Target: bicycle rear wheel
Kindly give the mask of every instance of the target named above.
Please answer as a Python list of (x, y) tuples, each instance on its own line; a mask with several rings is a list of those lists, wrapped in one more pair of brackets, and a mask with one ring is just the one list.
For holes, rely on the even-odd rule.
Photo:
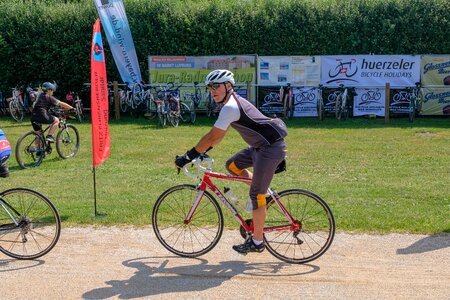
[(155, 118), (157, 115), (157, 106), (153, 99), (154, 98), (149, 98), (151, 99), (147, 99), (146, 106), (146, 111), (144, 115), (145, 118), (150, 120), (151, 119)]
[(416, 111), (415, 104), (415, 99), (411, 99), (410, 102), (410, 104), (408, 116), (410, 122), (413, 122), (415, 117), (415, 109)]
[(320, 121), (323, 121), (324, 115), (324, 107), (323, 98), (321, 97), (319, 97), (318, 102), (318, 108), (317, 106), (318, 113), (318, 117)]
[(18, 121), (16, 122), (20, 122), (23, 120), (24, 114), (20, 104), (15, 100), (11, 100), (9, 103), (9, 107), (10, 113), (14, 120)]
[(190, 105), (190, 121), (193, 125), (195, 123), (196, 119), (196, 111), (195, 104), (193, 101)]
[(19, 224), (18, 226), (13, 222), (11, 218), (4, 209), (0, 207), (0, 251), (11, 257), (19, 259), (34, 259), (42, 256), (49, 252), (56, 244), (59, 238), (61, 224), (60, 217), (55, 207), (50, 200), (43, 195), (33, 190), (22, 188), (15, 188), (4, 191), (0, 193), (0, 203), (4, 205), (8, 211)]
[(81, 123), (82, 122), (84, 117), (83, 116), (83, 107), (81, 103), (79, 102), (77, 102), (75, 106), (75, 109), (76, 117), (79, 123)]
[(158, 199), (153, 207), (152, 218), (153, 229), (158, 239), (166, 249), (175, 254), (184, 257), (196, 257), (205, 254), (215, 247), (219, 240), (222, 234), (224, 224), (222, 212), (217, 202), (209, 192), (205, 191), (189, 223), (184, 223), (190, 209), (198, 195), (197, 187), (193, 185), (177, 185), (166, 190)]
[(168, 116), (169, 121), (173, 127), (178, 127), (179, 123), (179, 113), (175, 111), (169, 111)]
[(33, 131), (29, 131), (21, 137), (20, 137), (18, 141), (15, 149), (15, 153), (16, 159), (20, 167), (24, 169), (26, 168), (30, 168), (39, 166), (42, 162), (45, 156), (45, 142), (41, 136), (37, 134)]
[(267, 206), (267, 216), (264, 231), (264, 239), (269, 252), (279, 259), (291, 263), (295, 263), (299, 264), (308, 262), (316, 259), (326, 252), (333, 240), (335, 232), (335, 221), (331, 210), (325, 202), (317, 195), (308, 191), (299, 189), (292, 189), (283, 191), (279, 193), (279, 199), (283, 205), (291, 215), (298, 228), (289, 223), (285, 216), (277, 204), (272, 200)]
[(80, 139), (78, 131), (75, 126), (70, 124), (66, 124), (65, 128), (60, 129), (57, 135), (56, 144), (56, 148), (58, 153), (61, 158), (66, 159), (73, 157), (77, 154), (79, 147), (79, 141)]

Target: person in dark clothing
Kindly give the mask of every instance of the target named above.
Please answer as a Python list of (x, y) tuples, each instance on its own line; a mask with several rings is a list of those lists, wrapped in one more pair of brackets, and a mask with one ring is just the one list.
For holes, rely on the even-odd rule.
[[(264, 115), (251, 103), (234, 92), (234, 74), (228, 70), (215, 70), (208, 74), (205, 83), (210, 90), (211, 95), (216, 103), (223, 103), (224, 105), (214, 126), (207, 134), (202, 137), (195, 147), (188, 151), (182, 156), (177, 156), (175, 163), (179, 169), (210, 148), (220, 143), (230, 126), (235, 129), (249, 146), (237, 153), (226, 162), (226, 168), (231, 174), (253, 179), (250, 186), (249, 199), (246, 210), (253, 213), (254, 229), (253, 237), (242, 244), (233, 246), (234, 251), (244, 254), (251, 252), (262, 252), (265, 248), (263, 241), (263, 230), (266, 217), (267, 192), (273, 176), (279, 165), (283, 165), (287, 150), (284, 138), (287, 134), (287, 127), (281, 119), (272, 119)], [(253, 173), (247, 169), (253, 166)]]
[(45, 82), (43, 85), (44, 92), (40, 94), (39, 98), (35, 103), (32, 111), (31, 122), (34, 130), (37, 131), (43, 130), (41, 124), (52, 124), (48, 132), (46, 139), (49, 142), (55, 142), (53, 135), (54, 132), (58, 126), (59, 122), (58, 118), (48, 113), (49, 108), (53, 106), (59, 106), (67, 110), (73, 110), (73, 107), (68, 104), (61, 101), (54, 97), (53, 94), (56, 90), (57, 87), (55, 83)]

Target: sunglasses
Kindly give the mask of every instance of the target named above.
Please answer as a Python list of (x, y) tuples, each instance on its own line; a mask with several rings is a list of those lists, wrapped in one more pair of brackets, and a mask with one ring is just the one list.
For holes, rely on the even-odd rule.
[(216, 90), (222, 85), (219, 83), (211, 83), (213, 84), (208, 84), (207, 87), (211, 90)]

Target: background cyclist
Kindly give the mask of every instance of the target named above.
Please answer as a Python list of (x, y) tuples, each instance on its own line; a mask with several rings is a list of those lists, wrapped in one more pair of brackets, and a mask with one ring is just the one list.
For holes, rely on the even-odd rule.
[[(266, 194), (273, 176), (279, 165), (283, 165), (287, 149), (284, 138), (287, 134), (286, 125), (279, 119), (272, 119), (265, 116), (251, 103), (234, 92), (233, 87), (235, 83), (233, 73), (228, 70), (215, 70), (208, 74), (205, 83), (210, 90), (211, 95), (215, 102), (224, 104), (212, 129), (200, 139), (196, 146), (189, 150), (182, 156), (177, 156), (175, 161), (176, 167), (181, 168), (205, 151), (221, 142), (230, 126), (234, 128), (250, 146), (238, 152), (226, 162), (226, 169), (233, 174), (244, 177), (252, 178), (247, 206), (247, 210), (253, 214), (254, 228), (254, 235), (243, 244), (233, 246), (234, 251), (244, 254), (251, 252), (262, 252), (265, 248), (263, 241), (263, 229), (266, 217)], [(246, 168), (253, 167), (254, 174)]]
[(31, 122), (34, 130), (37, 131), (43, 130), (40, 124), (52, 124), (49, 130), (47, 135), (46, 140), (50, 142), (55, 142), (53, 135), (54, 132), (58, 126), (59, 122), (58, 118), (54, 116), (49, 114), (48, 111), (52, 106), (59, 106), (67, 110), (73, 110), (72, 106), (57, 99), (53, 95), (57, 88), (56, 83), (45, 82), (42, 86), (43, 88), (43, 93), (41, 93), (32, 110)]

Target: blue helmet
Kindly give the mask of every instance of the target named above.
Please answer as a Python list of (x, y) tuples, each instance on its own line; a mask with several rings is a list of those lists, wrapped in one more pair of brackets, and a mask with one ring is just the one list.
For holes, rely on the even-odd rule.
[(57, 87), (57, 85), (54, 81), (53, 83), (48, 82), (44, 82), (42, 86), (45, 92), (46, 91), (51, 90), (56, 91)]

